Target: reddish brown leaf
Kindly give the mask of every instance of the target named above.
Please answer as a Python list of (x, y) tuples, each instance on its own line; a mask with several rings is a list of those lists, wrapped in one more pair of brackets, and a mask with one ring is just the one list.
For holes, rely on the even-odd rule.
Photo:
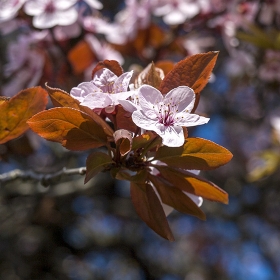
[(80, 110), (79, 101), (75, 99), (68, 93), (60, 89), (56, 88), (52, 88), (50, 87), (46, 84), (45, 86), (53, 104), (56, 107), (68, 107)]
[(161, 198), (162, 202), (172, 207), (178, 211), (184, 213), (195, 216), (205, 221), (206, 217), (203, 211), (184, 193), (178, 188), (175, 187), (168, 183), (168, 182), (157, 176), (152, 176), (152, 175), (148, 177), (156, 188)]
[(131, 172), (127, 172), (127, 170), (119, 169), (115, 174), (113, 177), (119, 180), (125, 180), (136, 183), (145, 183), (145, 182), (147, 178), (148, 173), (146, 169), (141, 170), (136, 173), (135, 175), (131, 174)]
[(164, 77), (164, 73), (162, 69), (155, 67), (154, 63), (152, 62), (142, 71), (139, 74), (136, 78), (134, 82), (135, 88), (138, 88), (144, 84), (153, 86), (154, 87), (158, 89)]
[(160, 60), (162, 61), (157, 61), (155, 64), (156, 67), (159, 68), (163, 70), (165, 76), (173, 69), (175, 64), (174, 63), (173, 61), (165, 60)]
[(4, 143), (19, 136), (25, 132), (28, 128), (27, 120), (35, 114), (45, 109), (48, 101), (47, 96), (47, 92), (40, 87), (33, 87), (21, 91), (10, 99), (0, 104), (0, 144)]
[(209, 170), (214, 169), (227, 163), (232, 159), (232, 153), (225, 148), (211, 141), (200, 138), (187, 138), (187, 140), (183, 146), (179, 147), (170, 147), (164, 146), (159, 148), (154, 158), (161, 161), (165, 163), (170, 167), (186, 169)]
[(191, 173), (187, 171), (180, 170), (171, 168), (166, 166), (155, 166), (160, 171), (160, 175), (174, 186), (182, 190), (202, 197), (206, 199), (227, 204), (228, 202), (228, 194), (213, 183)]
[(168, 93), (170, 90), (179, 86), (188, 86), (192, 88), (196, 94), (200, 93), (205, 86), (207, 84), (217, 59), (218, 52), (209, 52), (205, 53), (193, 55), (177, 63), (174, 67), (165, 77), (160, 86), (160, 91), (164, 94)]
[(81, 41), (71, 49), (68, 54), (68, 59), (75, 73), (76, 74), (80, 74), (84, 72), (93, 62), (96, 59), (94, 54), (87, 42), (83, 41)]
[(138, 129), (134, 122), (132, 121), (131, 114), (124, 110), (122, 106), (118, 105), (117, 107), (116, 120), (117, 128), (120, 129), (126, 129), (132, 132), (136, 132)]
[(109, 165), (114, 163), (114, 162), (109, 155), (101, 152), (92, 152), (88, 157), (86, 163), (86, 175), (84, 183), (86, 183), (92, 178), (100, 172), (104, 170)]
[[(78, 151), (85, 150), (102, 146), (107, 143), (108, 137), (112, 136), (113, 132), (109, 126), (97, 115), (89, 115), (84, 112), (72, 108), (64, 107), (59, 107), (41, 112), (32, 117), (28, 122), (29, 125), (33, 131), (49, 141), (59, 142), (68, 149)], [(104, 123), (107, 125), (104, 127)]]
[(105, 61), (100, 61), (95, 67), (92, 72), (92, 78), (93, 78), (95, 73), (99, 70), (103, 68), (106, 68), (113, 72), (115, 75), (119, 76), (123, 74), (123, 70), (119, 63), (117, 61), (113, 60), (103, 60)]
[(136, 211), (140, 218), (152, 229), (158, 234), (164, 238), (174, 242), (174, 238), (169, 226), (163, 209), (160, 201), (152, 186), (148, 184), (143, 184), (131, 183), (130, 194), (131, 192), (131, 198)]
[(113, 135), (115, 142), (119, 148), (120, 154), (123, 156), (127, 154), (127, 153), (131, 151), (132, 141), (132, 133), (127, 130), (123, 129), (122, 129), (115, 131)]

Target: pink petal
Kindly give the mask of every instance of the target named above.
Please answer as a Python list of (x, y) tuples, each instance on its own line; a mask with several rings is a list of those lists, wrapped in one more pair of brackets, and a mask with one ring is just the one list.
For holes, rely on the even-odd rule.
[(134, 111), (132, 115), (132, 119), (133, 121), (137, 126), (142, 128), (146, 130), (151, 130), (155, 131), (155, 129), (157, 121), (154, 121), (152, 120), (142, 113), (142, 111)]
[(178, 108), (178, 112), (186, 111), (191, 112), (194, 106), (195, 100), (195, 95), (194, 91), (190, 88), (186, 86), (180, 86), (178, 87), (173, 89), (166, 94), (165, 99), (168, 103), (170, 103), (172, 98), (172, 102), (179, 105)]
[(178, 126), (170, 126), (166, 127), (162, 124), (157, 123), (156, 128), (153, 129), (158, 135), (162, 137), (162, 143), (167, 146), (172, 147), (179, 147), (183, 145), (185, 140), (183, 131), (182, 127)]
[(153, 87), (148, 85), (144, 85), (139, 88), (139, 102), (140, 106), (144, 113), (151, 110), (154, 111), (154, 106), (163, 101), (163, 97), (160, 91)]
[(183, 113), (178, 113), (175, 117), (179, 119), (176, 121), (176, 125), (187, 127), (195, 126), (200, 125), (207, 123), (211, 119), (206, 117), (200, 116), (196, 114), (192, 114), (181, 112)]
[(130, 80), (133, 74), (133, 69), (132, 71), (123, 73), (122, 75), (117, 78), (113, 87), (114, 88), (114, 92), (120, 92), (127, 91), (127, 89), (129, 85)]
[(99, 92), (101, 93), (87, 95), (81, 104), (81, 105), (86, 106), (92, 109), (99, 108), (105, 108), (108, 106), (113, 105), (111, 100), (108, 94), (103, 93)]

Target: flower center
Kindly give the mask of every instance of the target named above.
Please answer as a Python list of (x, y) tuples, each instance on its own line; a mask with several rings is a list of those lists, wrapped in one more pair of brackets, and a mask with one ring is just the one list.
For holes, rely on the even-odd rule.
[(55, 6), (53, 2), (54, 1), (50, 1), (46, 4), (45, 8), (45, 12), (48, 13), (54, 13), (55, 11)]
[(178, 112), (177, 108), (178, 106), (172, 102), (168, 103), (162, 103), (158, 105), (158, 121), (165, 126), (170, 126), (174, 125), (175, 121), (175, 117), (177, 112)]

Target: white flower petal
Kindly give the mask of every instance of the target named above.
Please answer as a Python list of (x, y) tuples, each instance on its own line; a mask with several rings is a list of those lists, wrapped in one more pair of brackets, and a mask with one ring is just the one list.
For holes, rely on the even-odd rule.
[(79, 83), (78, 87), (75, 87), (71, 89), (70, 94), (72, 97), (82, 102), (86, 96), (97, 92), (101, 92), (102, 91), (91, 82), (84, 82), (80, 84)]
[(180, 86), (178, 87), (173, 89), (166, 94), (165, 99), (169, 103), (171, 102), (171, 98), (173, 103), (178, 104), (178, 112), (183, 112), (181, 111), (187, 110), (189, 113), (193, 109), (195, 101), (195, 94), (193, 90), (190, 87), (186, 86)]
[(65, 26), (70, 25), (77, 21), (78, 17), (78, 13), (76, 9), (73, 7), (67, 10), (59, 11), (58, 10), (56, 14), (57, 18), (57, 24), (60, 25)]
[(153, 130), (154, 132), (155, 126), (157, 122), (152, 120), (144, 115), (142, 111), (141, 111), (138, 110), (133, 112), (132, 117), (133, 122), (139, 127), (148, 130)]
[(110, 95), (100, 92), (98, 92), (100, 93), (87, 95), (81, 104), (81, 105), (86, 106), (92, 109), (99, 108), (105, 108), (108, 106), (112, 105), (112, 101), (109, 96)]
[(119, 104), (119, 100), (125, 100), (133, 94), (133, 92), (128, 91), (126, 92), (121, 92), (110, 94), (109, 93), (110, 97), (115, 105)]
[(103, 4), (96, 0), (85, 0), (88, 4), (90, 6), (95, 9), (98, 9), (99, 10), (103, 8)]
[(134, 103), (128, 100), (118, 100), (119, 104), (123, 105), (122, 106), (125, 110), (126, 111), (132, 113), (138, 109), (137, 105)]
[(139, 88), (139, 95), (138, 93), (139, 99), (139, 103), (141, 107), (141, 108), (145, 113), (145, 111), (154, 110), (154, 105), (156, 105), (161, 102), (162, 102), (163, 98), (162, 93), (161, 95), (160, 91), (153, 87), (148, 85), (144, 85)]
[(77, 0), (57, 0), (53, 1), (55, 5), (56, 8), (60, 10), (65, 10), (69, 9), (69, 8), (77, 3)]
[(162, 137), (162, 143), (167, 146), (172, 147), (179, 147), (183, 145), (185, 140), (183, 131), (182, 127), (178, 126), (171, 126), (165, 127), (165, 126), (161, 124), (157, 124), (155, 129), (154, 130), (158, 135)]
[(47, 3), (47, 1), (42, 1), (30, 0), (25, 3), (24, 8), (25, 13), (32, 16), (40, 15), (40, 14), (44, 13), (45, 7)]
[(129, 87), (130, 80), (133, 74), (133, 69), (132, 71), (123, 73), (122, 75), (117, 78), (115, 82), (113, 87), (115, 92), (120, 92), (127, 91), (128, 85)]
[(190, 127), (200, 125), (207, 123), (211, 119), (206, 117), (200, 116), (196, 114), (191, 114), (183, 112), (176, 114), (176, 118), (178, 118), (176, 122), (177, 125), (186, 127)]

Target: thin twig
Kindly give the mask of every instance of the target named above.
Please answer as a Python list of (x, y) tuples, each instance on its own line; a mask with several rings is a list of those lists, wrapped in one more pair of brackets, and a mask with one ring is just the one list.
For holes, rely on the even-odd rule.
[(86, 167), (79, 167), (81, 168), (68, 169), (64, 168), (61, 170), (54, 173), (40, 173), (30, 170), (25, 171), (18, 169), (16, 169), (6, 173), (0, 174), (0, 186), (2, 186), (2, 184), (7, 183), (13, 181), (17, 179), (26, 180), (31, 180), (40, 182), (43, 186), (48, 186), (53, 183), (57, 183), (62, 176), (65, 175), (69, 176), (72, 175), (84, 175), (86, 172)]

